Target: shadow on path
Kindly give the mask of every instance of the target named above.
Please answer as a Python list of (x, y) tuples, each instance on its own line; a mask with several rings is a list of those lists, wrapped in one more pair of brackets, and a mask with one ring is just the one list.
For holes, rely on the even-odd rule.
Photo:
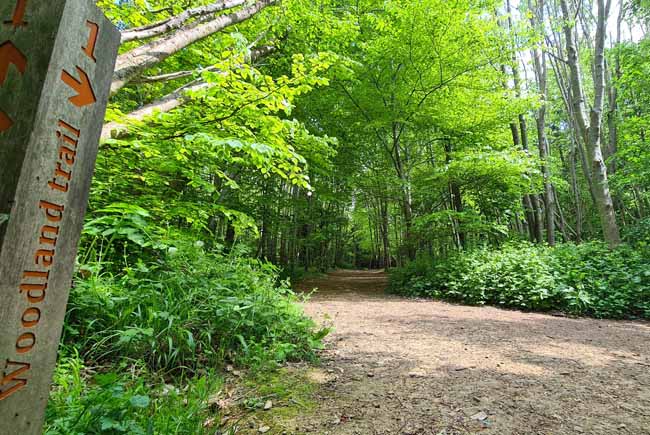
[(404, 299), (384, 294), (388, 279), (383, 272), (339, 271), (322, 278), (305, 281), (298, 288), (303, 291), (319, 288), (304, 308), (317, 321), (333, 323), (335, 330), (328, 339), (323, 361), (326, 378), (319, 393), (319, 408), (315, 414), (303, 417), (287, 433), (350, 434), (563, 434), (650, 434), (650, 326), (646, 323), (563, 318), (487, 307), (467, 307), (432, 301)]

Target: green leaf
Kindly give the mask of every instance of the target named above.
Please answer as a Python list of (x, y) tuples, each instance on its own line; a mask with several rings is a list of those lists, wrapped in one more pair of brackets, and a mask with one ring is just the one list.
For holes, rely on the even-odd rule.
[(135, 395), (130, 398), (130, 401), (131, 405), (137, 408), (144, 408), (148, 407), (150, 403), (150, 399), (149, 396), (139, 395)]

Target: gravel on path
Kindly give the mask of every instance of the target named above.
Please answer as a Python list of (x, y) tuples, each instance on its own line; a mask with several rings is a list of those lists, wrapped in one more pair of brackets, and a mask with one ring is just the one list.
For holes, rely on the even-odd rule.
[(650, 323), (567, 318), (486, 307), (459, 306), (435, 301), (406, 299), (385, 294), (387, 279), (385, 273), (368, 271), (338, 271), (325, 277), (303, 281), (298, 288), (303, 291), (318, 289), (305, 306), (306, 312), (319, 322), (332, 324), (335, 330), (327, 339), (317, 400), (319, 404), (315, 412), (300, 417), (288, 433), (331, 434), (453, 435), (458, 434), (603, 434), (650, 434)]

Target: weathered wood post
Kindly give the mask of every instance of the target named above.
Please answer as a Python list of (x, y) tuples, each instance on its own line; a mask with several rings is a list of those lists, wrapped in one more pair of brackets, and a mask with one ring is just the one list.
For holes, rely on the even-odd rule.
[(0, 4), (0, 434), (37, 434), (41, 432), (75, 261), (111, 80), (120, 39), (120, 34), (91, 0), (3, 0)]

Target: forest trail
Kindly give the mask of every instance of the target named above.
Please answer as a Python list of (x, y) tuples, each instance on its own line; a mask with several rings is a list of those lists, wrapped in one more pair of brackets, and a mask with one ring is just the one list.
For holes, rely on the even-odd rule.
[(650, 434), (650, 325), (646, 323), (565, 318), (486, 307), (466, 307), (431, 301), (404, 299), (384, 294), (388, 278), (382, 272), (341, 271), (303, 282), (299, 289), (307, 291), (317, 286), (318, 291), (306, 305), (306, 312), (320, 322), (331, 323), (335, 329), (328, 339), (320, 369), (313, 376), (321, 385), (317, 392), (318, 408), (290, 423), (282, 433), (347, 434), (526, 434)]

